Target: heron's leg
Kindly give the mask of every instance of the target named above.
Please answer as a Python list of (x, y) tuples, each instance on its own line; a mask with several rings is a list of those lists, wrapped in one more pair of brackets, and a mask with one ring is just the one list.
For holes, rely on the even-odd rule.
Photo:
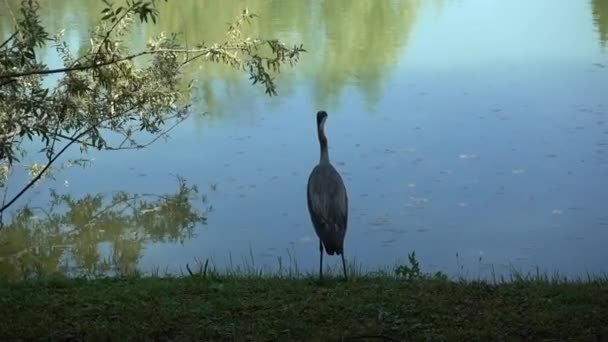
[(341, 256), (342, 260), (344, 276), (345, 281), (347, 281), (347, 274), (345, 262), (344, 253), (342, 252)]
[(321, 241), (319, 238), (319, 245), (320, 255), (319, 278), (322, 279), (323, 260), (323, 246)]

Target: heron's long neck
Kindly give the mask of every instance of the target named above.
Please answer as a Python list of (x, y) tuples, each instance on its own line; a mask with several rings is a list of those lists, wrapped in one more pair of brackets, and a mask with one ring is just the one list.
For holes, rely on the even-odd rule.
[(329, 164), (328, 144), (327, 139), (325, 135), (324, 130), (322, 126), (318, 126), (318, 135), (320, 146), (320, 163), (323, 164)]

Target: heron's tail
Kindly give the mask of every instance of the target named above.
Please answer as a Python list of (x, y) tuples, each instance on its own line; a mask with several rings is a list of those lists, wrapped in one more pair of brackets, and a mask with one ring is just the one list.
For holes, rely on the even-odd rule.
[[(337, 255), (341, 255), (343, 252), (343, 243), (337, 239), (329, 239), (328, 243), (323, 243), (323, 244), (328, 255), (332, 255), (336, 254)], [(337, 240), (339, 241), (334, 241)]]
[(316, 229), (317, 233), (320, 238), (325, 249), (328, 255), (333, 255), (335, 254), (340, 255), (343, 253), (344, 231), (337, 225), (326, 225), (321, 229)]

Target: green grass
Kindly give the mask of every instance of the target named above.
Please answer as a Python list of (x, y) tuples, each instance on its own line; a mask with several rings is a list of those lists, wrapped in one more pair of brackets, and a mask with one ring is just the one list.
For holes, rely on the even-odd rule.
[(452, 281), (440, 276), (430, 277), (410, 272), (408, 277), (385, 274), (352, 276), (346, 283), (338, 277), (325, 279), (322, 284), (313, 276), (302, 277), (240, 274), (221, 274), (206, 270), (205, 275), (197, 274), (191, 277), (124, 277), (88, 280), (53, 277), (34, 280), (0, 281), (0, 340), (32, 339), (73, 340), (269, 340), (330, 341), (349, 340), (364, 341), (364, 335), (378, 336), (367, 340), (381, 341), (380, 335), (395, 340), (566, 340), (589, 341), (608, 339), (608, 279), (590, 279), (586, 281), (561, 281), (540, 277), (515, 277), (513, 281), (496, 284), (481, 282)]

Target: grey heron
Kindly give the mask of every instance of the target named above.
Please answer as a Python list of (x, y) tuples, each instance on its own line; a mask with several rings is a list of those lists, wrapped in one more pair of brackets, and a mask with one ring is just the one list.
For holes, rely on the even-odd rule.
[(347, 228), (348, 212), (348, 198), (344, 183), (340, 175), (330, 162), (328, 151), (328, 145), (324, 130), (324, 125), (328, 116), (325, 111), (317, 111), (317, 130), (320, 147), (320, 160), (310, 173), (307, 186), (307, 198), (308, 210), (316, 233), (319, 239), (320, 260), (319, 269), (319, 278), (322, 279), (323, 261), (323, 248), (330, 255), (341, 255), (345, 281), (347, 279), (346, 265), (344, 258), (344, 240)]

